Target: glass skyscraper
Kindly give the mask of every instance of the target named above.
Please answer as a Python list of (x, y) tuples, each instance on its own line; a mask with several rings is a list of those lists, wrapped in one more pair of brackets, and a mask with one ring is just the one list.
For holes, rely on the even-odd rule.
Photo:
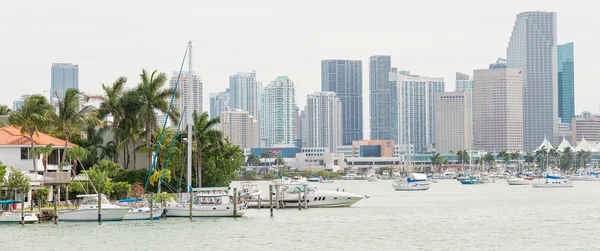
[(557, 17), (555, 12), (537, 12), (526, 12), (518, 14), (515, 23), (507, 49), (507, 67), (522, 70), (523, 80), (523, 151), (535, 150), (546, 137), (553, 142), (558, 135), (558, 84), (557, 61)]
[(213, 93), (210, 94), (210, 117), (213, 118), (221, 116), (222, 112), (230, 110), (229, 109), (229, 89), (225, 89), (227, 90), (225, 92)]
[(74, 65), (70, 63), (53, 63), (51, 69), (51, 79), (50, 100), (57, 98), (64, 98), (65, 93), (67, 89), (75, 89), (79, 90), (78, 65)]
[(267, 148), (277, 144), (283, 144), (294, 145), (296, 142), (296, 114), (295, 91), (294, 82), (286, 76), (279, 76), (269, 84), (265, 86), (261, 95), (260, 129), (261, 139), (266, 145)]
[(235, 74), (230, 76), (229, 81), (229, 109), (240, 109), (246, 111), (255, 118), (259, 118), (259, 97), (262, 87), (262, 83), (256, 81), (256, 71), (250, 72), (239, 72)]
[(386, 140), (395, 139), (397, 134), (397, 114), (396, 109), (397, 103), (397, 99), (394, 94), (396, 92), (389, 80), (389, 75), (392, 70), (391, 65), (391, 56), (385, 55), (376, 55), (370, 57), (369, 66), (370, 113), (370, 140)]
[(342, 145), (352, 145), (352, 140), (363, 140), (362, 81), (362, 61), (358, 60), (322, 60), (321, 63), (322, 92), (335, 92), (337, 96), (340, 100), (342, 105)]
[(571, 124), (572, 119), (575, 115), (574, 102), (574, 45), (572, 42), (558, 46), (558, 115), (563, 123), (567, 123)]

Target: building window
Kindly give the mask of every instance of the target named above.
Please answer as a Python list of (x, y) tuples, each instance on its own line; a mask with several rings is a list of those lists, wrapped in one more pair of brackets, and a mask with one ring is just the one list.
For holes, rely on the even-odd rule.
[(29, 159), (29, 148), (23, 147), (22, 147), (20, 152), (21, 158), (21, 160), (25, 160)]

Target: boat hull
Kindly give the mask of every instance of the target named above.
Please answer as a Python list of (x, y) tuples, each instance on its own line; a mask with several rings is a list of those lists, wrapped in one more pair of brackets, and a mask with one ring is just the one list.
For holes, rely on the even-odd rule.
[(484, 184), (484, 181), (482, 180), (459, 180), (460, 183), (464, 185), (473, 185)]
[[(122, 220), (150, 220), (150, 209), (148, 208), (141, 208), (139, 209), (132, 209), (128, 212), (126, 214), (123, 218)], [(152, 213), (152, 219), (156, 220), (160, 219), (162, 212), (162, 210), (158, 208), (155, 208)]]
[(572, 183), (558, 184), (552, 184), (541, 183), (537, 184), (533, 184), (532, 186), (535, 188), (569, 188), (573, 187), (573, 185)]
[[(21, 222), (21, 213), (19, 212), (3, 212), (0, 216), (0, 224), (7, 223), (17, 223), (17, 224)], [(27, 212), (28, 213), (24, 213), (24, 223), (28, 224), (29, 223), (34, 223), (38, 221), (38, 220), (37, 216), (33, 213)]]
[(530, 181), (523, 179), (506, 179), (506, 182), (510, 185), (529, 185), (530, 183)]
[(430, 187), (431, 186), (427, 183), (405, 183), (403, 184), (394, 182), (392, 185), (396, 192), (397, 191), (424, 191), (429, 189)]
[[(98, 221), (98, 209), (76, 209), (78, 210), (62, 211), (58, 211), (58, 217), (59, 221), (73, 222)], [(129, 208), (107, 208), (102, 210), (102, 221), (121, 221), (129, 211)]]
[[(192, 217), (233, 217), (233, 205), (204, 206), (193, 205), (192, 208)], [(176, 206), (167, 206), (166, 217), (190, 217), (190, 212), (189, 205), (183, 206), (178, 205)], [(243, 216), (246, 212), (246, 207), (240, 206), (236, 212), (237, 217)]]

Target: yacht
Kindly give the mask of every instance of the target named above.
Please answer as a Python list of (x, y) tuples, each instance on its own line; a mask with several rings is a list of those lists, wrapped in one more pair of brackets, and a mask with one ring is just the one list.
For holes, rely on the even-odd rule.
[(394, 182), (392, 185), (396, 192), (397, 191), (422, 191), (427, 190), (431, 187), (429, 183), (409, 182)]
[(319, 177), (314, 176), (312, 177), (307, 179), (308, 182), (313, 182), (317, 183), (321, 181), (321, 178)]
[(506, 182), (510, 185), (529, 185), (530, 183), (530, 181), (520, 177), (516, 177), (512, 176), (506, 178)]
[(568, 188), (573, 187), (573, 186), (572, 182), (565, 178), (561, 178), (560, 176), (550, 175), (546, 175), (546, 179), (545, 182), (532, 184), (533, 188)]
[(132, 199), (127, 199), (119, 200), (119, 205), (125, 207), (129, 208), (129, 210), (123, 218), (122, 220), (150, 220), (151, 214), (152, 210), (152, 220), (156, 220), (160, 219), (162, 212), (161, 208), (155, 207), (151, 209), (148, 203), (144, 201), (140, 198), (134, 198)]
[[(234, 204), (231, 197), (227, 192), (230, 189), (226, 187), (213, 187), (211, 188), (197, 188), (193, 189), (194, 193), (194, 198), (191, 211), (192, 217), (234, 217)], [(178, 203), (171, 202), (167, 205), (166, 216), (169, 217), (190, 217), (190, 206), (188, 201), (182, 201)], [(240, 196), (237, 204), (236, 215), (237, 217), (242, 216), (246, 213), (247, 205)]]
[[(11, 210), (13, 208), (17, 208), (12, 206), (22, 202), (19, 200), (0, 200), (0, 223), (21, 223), (21, 211)], [(38, 221), (37, 217), (34, 213), (30, 212), (25, 212), (23, 216), (24, 216), (24, 223), (34, 223)]]
[(379, 180), (374, 170), (375, 169), (371, 169), (367, 172), (366, 177), (366, 179), (370, 182), (374, 182), (379, 181)]
[(251, 182), (242, 182), (240, 188), (240, 192), (242, 197), (246, 200), (256, 199), (260, 196), (262, 192), (255, 183)]
[[(345, 207), (349, 207), (366, 197), (364, 196), (345, 192), (322, 190), (317, 189), (316, 187), (306, 186), (308, 191), (307, 194), (307, 199), (308, 207), (315, 208)], [(297, 185), (295, 186), (287, 186), (283, 188), (283, 197), (281, 201), (285, 207), (298, 207), (298, 194), (301, 193), (301, 203), (304, 203), (304, 185)]]
[(346, 174), (347, 175), (341, 177), (342, 180), (353, 180), (357, 179), (357, 174), (355, 173), (350, 173)]
[(466, 185), (470, 185), (483, 184), (485, 183), (483, 179), (480, 179), (472, 175), (467, 174), (459, 177), (457, 179), (461, 184)]
[[(87, 194), (85, 195), (78, 195), (77, 198), (81, 200), (77, 209), (73, 210), (58, 211), (58, 217), (60, 221), (74, 221), (78, 222), (85, 221), (98, 221), (98, 194)], [(105, 195), (101, 195), (101, 217), (102, 221), (121, 221), (131, 208), (118, 206), (113, 204), (107, 199)]]
[(334, 183), (334, 180), (331, 178), (324, 178), (319, 182), (322, 183)]

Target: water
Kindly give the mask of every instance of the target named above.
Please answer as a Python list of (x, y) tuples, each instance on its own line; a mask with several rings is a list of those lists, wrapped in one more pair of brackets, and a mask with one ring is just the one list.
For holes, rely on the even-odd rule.
[[(60, 223), (56, 225), (48, 223), (22, 226), (16, 225), (0, 225), (0, 250), (99, 250), (208, 250), (445, 250), (598, 250), (594, 237), (600, 228), (600, 218), (597, 211), (600, 206), (600, 182), (575, 182), (573, 188), (550, 189), (534, 189), (529, 186), (508, 186), (503, 179), (493, 184), (466, 186), (455, 180), (443, 180), (431, 185), (430, 191), (418, 192), (394, 192), (390, 181), (373, 182), (361, 181), (337, 181), (331, 184), (315, 184), (322, 189), (343, 189), (347, 191), (372, 196), (359, 202), (350, 208), (297, 210), (289, 209), (274, 211), (274, 218), (269, 218), (269, 209), (251, 210), (242, 218), (228, 218), (194, 219), (193, 223), (186, 219), (173, 218), (157, 221), (88, 223)], [(260, 182), (262, 192), (268, 191), (267, 182)]]

